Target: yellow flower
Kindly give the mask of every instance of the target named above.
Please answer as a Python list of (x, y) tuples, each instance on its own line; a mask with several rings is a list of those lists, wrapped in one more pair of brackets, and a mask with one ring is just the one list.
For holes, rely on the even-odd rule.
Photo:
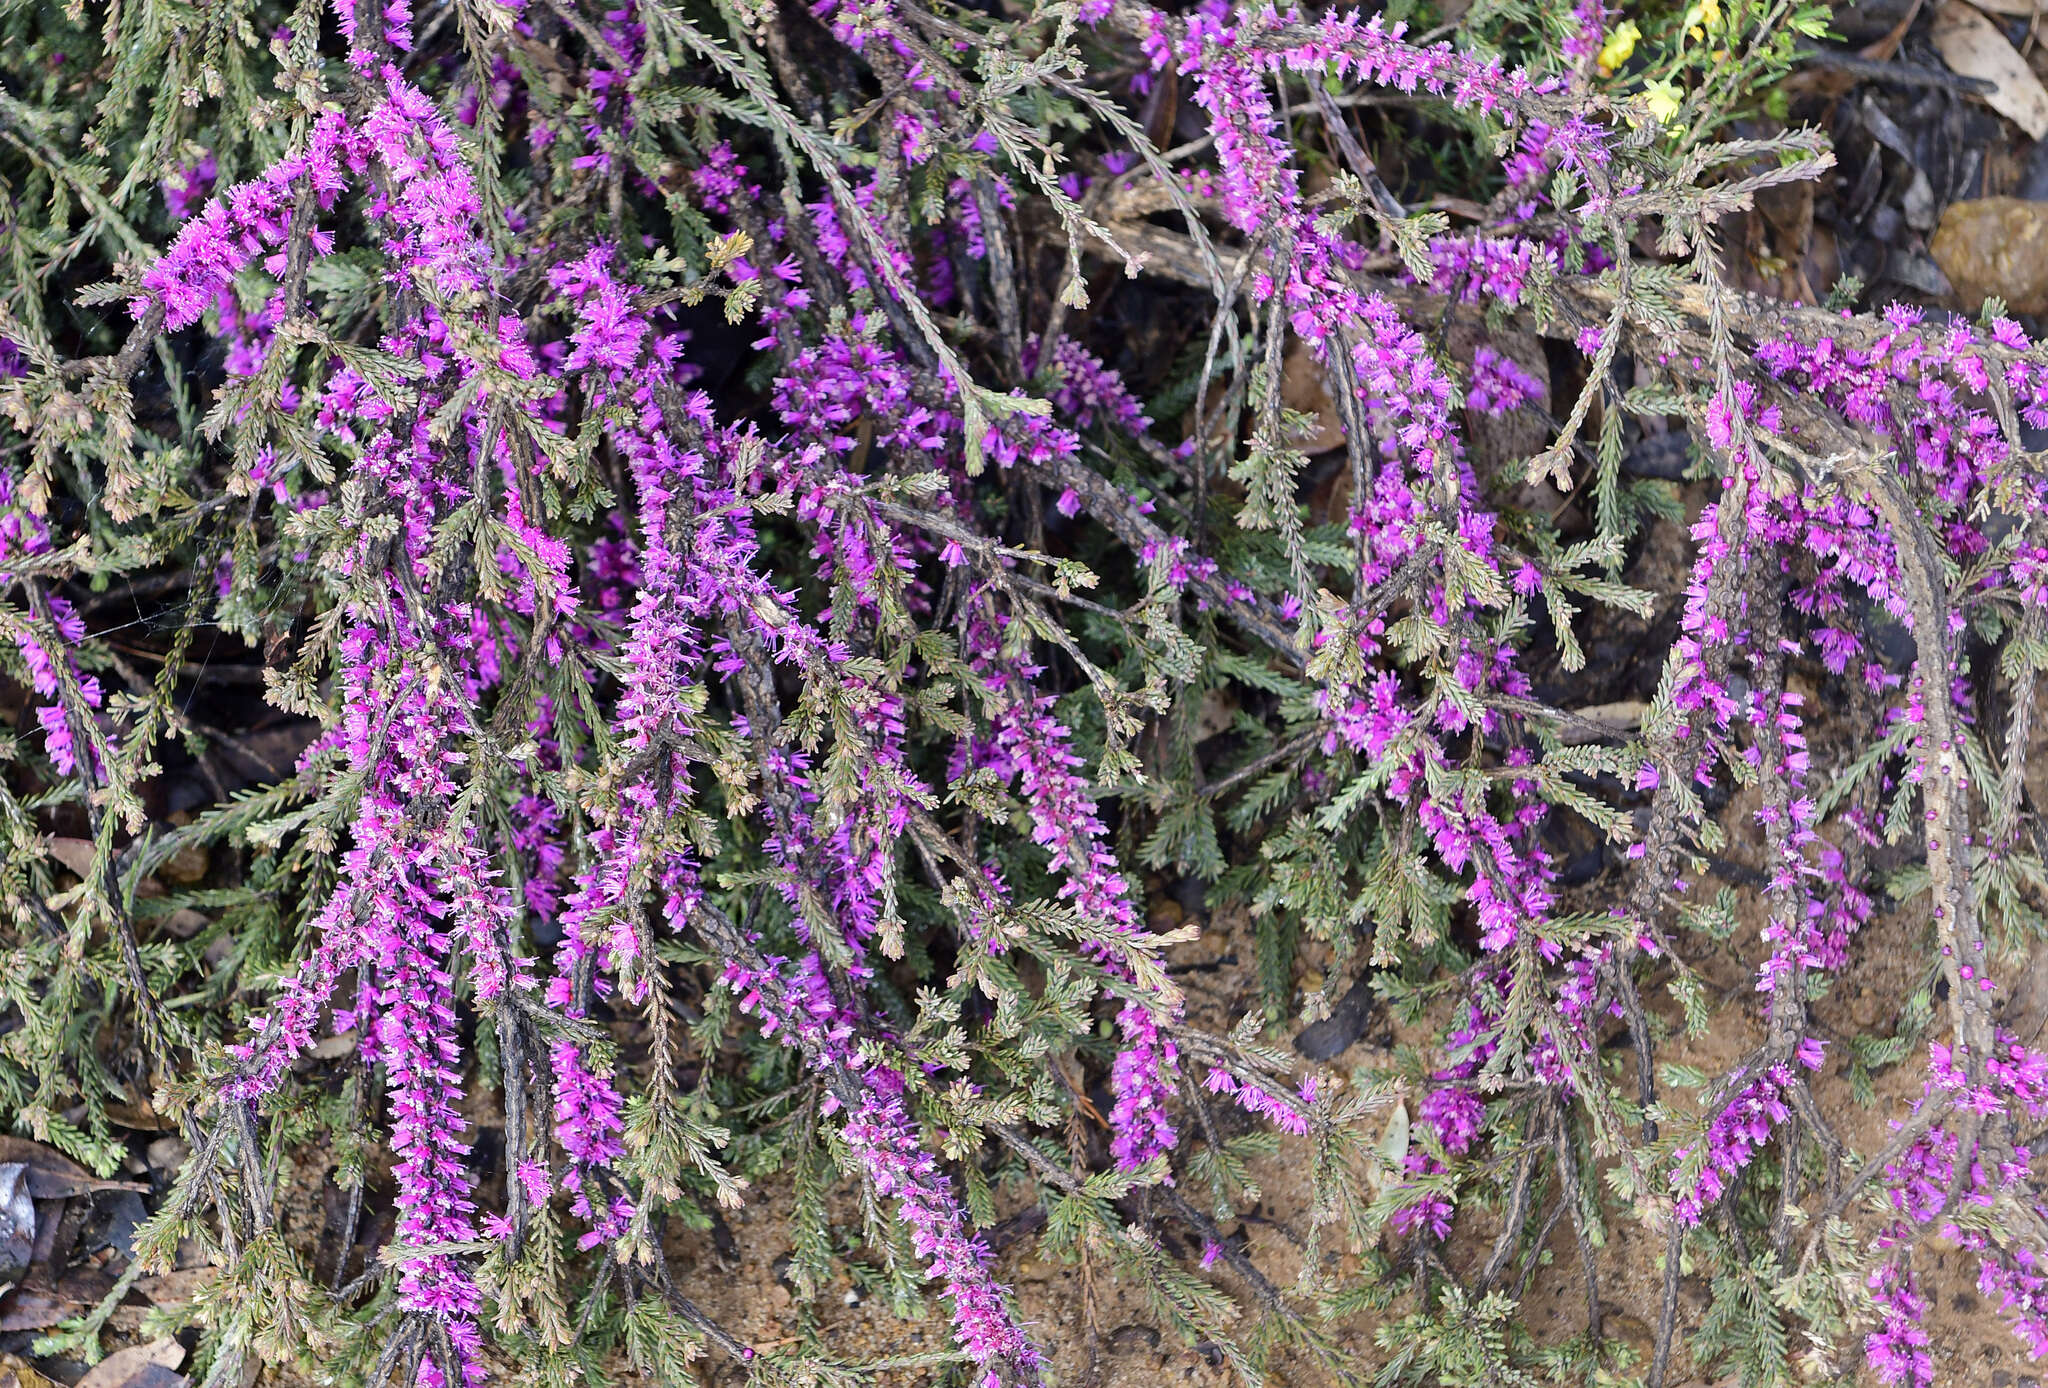
[(1680, 93), (1674, 84), (1666, 78), (1646, 84), (1643, 93), (1651, 114), (1659, 124), (1668, 124), (1678, 112), (1682, 104)]
[(1639, 27), (1634, 21), (1624, 21), (1607, 36), (1596, 58), (1598, 73), (1604, 77), (1610, 76), (1631, 58), (1641, 34)]

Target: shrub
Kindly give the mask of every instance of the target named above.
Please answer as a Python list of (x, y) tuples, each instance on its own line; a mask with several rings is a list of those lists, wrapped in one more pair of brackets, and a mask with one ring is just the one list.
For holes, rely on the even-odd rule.
[[(2031, 946), (2044, 873), (2021, 797), (2048, 569), (2030, 430), (2048, 428), (2048, 358), (1993, 304), (1980, 324), (1761, 304), (1721, 282), (1719, 220), (1830, 163), (1817, 134), (1744, 124), (1820, 19), (1807, 9), (1697, 6), (1656, 45), (1606, 11), (1474, 13), (1454, 43), (1375, 15), (1111, 3), (973, 7), (448, 1), (424, 10), (144, 4), (7, 11), (6, 179), (0, 668), (26, 693), (1, 790), (10, 935), (0, 1082), (20, 1129), (106, 1171), (122, 1156), (107, 1104), (139, 1080), (192, 1153), (135, 1246), (144, 1269), (196, 1238), (225, 1274), (193, 1308), (209, 1384), (258, 1356), (424, 1385), (639, 1372), (674, 1382), (707, 1346), (768, 1380), (841, 1381), (876, 1371), (805, 1343), (757, 1355), (670, 1276), (666, 1250), (771, 1179), (794, 1188), (791, 1280), (812, 1296), (843, 1255), (828, 1197), (843, 1180), (892, 1296), (943, 1305), (954, 1349), (893, 1363), (1010, 1385), (1041, 1381), (1048, 1351), (1000, 1281), (985, 1232), (1005, 1205), (1043, 1204), (1042, 1249), (1143, 1286), (1164, 1322), (1259, 1382), (1276, 1353), (1389, 1382), (1669, 1377), (1682, 1270), (1712, 1274), (1692, 1353), (1760, 1383), (1867, 1363), (1886, 1382), (1933, 1382), (1913, 1250), (1932, 1231), (1968, 1250), (2030, 1352), (2048, 1347), (2027, 1129), (2048, 1107), (2044, 1058), (1998, 1023), (1997, 968)], [(262, 697), (309, 730), (293, 765), (171, 824), (161, 790), (238, 737), (199, 717), (201, 631), (262, 651)], [(356, 1220), (381, 1147), (395, 1192), (396, 1242), (360, 1276), (323, 1288), (277, 1218), (278, 1162), (325, 1143)], [(1142, 874), (1194, 882), (1255, 941), (1265, 1003), (1227, 1032), (1190, 1020)], [(1656, 697), (1629, 727), (1545, 703), (1531, 671), (1585, 664), (1575, 622), (1649, 616), (1668, 597), (1680, 613)], [(1810, 1010), (1876, 911), (1926, 899), (1927, 955), (1892, 1035), (1828, 1038)], [(1348, 1074), (1300, 1066), (1262, 1027), (1322, 1015), (1358, 979), (1436, 1043)], [(1225, 1235), (1277, 1130), (1311, 1165), (1302, 1276), (1280, 1287)], [(1656, 1059), (1710, 1022), (1701, 950), (1732, 939), (1754, 972), (1763, 1041), (1713, 1077)], [(1605, 1231), (1618, 1220), (1662, 1240), (1662, 1312), (1648, 1364), (1600, 1333)], [(1682, 595), (1622, 581), (1650, 524), (1686, 521), (1680, 489), (1629, 467), (1633, 451), (1676, 435), (1718, 492), (1694, 520)], [(1821, 1100), (1917, 1053), (1926, 1076), (1881, 1152), (1852, 1151)], [(1578, 1246), (1587, 1334), (1543, 1345), (1513, 1312), (1561, 1219)], [(1734, 791), (1761, 851), (1755, 932), (1702, 892)], [(1553, 828), (1589, 824), (1623, 859), (1593, 906), (1565, 891)], [(1117, 349), (1103, 295), (1198, 325), (1172, 363)], [(1334, 502), (1310, 502), (1312, 415), (1287, 403), (1295, 379), (1325, 389), (1343, 441)], [(1795, 667), (1850, 702), (1861, 744), (1817, 762)], [(1543, 415), (1550, 445), (1513, 459), (1479, 456), (1472, 421)], [(142, 890), (183, 849), (228, 846), (233, 872), (182, 894)], [(1418, 158), (1395, 193), (1360, 141), (1360, 110)], [(152, 672), (120, 638), (131, 612), (169, 636)], [(1385, 1313), (1375, 1350), (1347, 1347), (1337, 1323), (1364, 1307)], [(1504, 349), (1511, 332), (1546, 339), (1549, 382)], [(92, 843), (61, 892), (50, 831)], [(483, 1091), (503, 1118), (487, 1155), (465, 1105)], [(105, 1310), (48, 1342), (95, 1352)], [(332, 1035), (355, 1039), (345, 1066), (301, 1064)], [(1303, 949), (1334, 962), (1320, 989), (1297, 976)]]

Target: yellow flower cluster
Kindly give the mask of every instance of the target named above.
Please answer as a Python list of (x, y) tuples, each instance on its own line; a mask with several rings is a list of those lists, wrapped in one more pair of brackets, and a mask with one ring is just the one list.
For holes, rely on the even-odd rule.
[(1597, 71), (1601, 77), (1610, 77), (1625, 64), (1632, 55), (1641, 36), (1641, 30), (1635, 22), (1630, 19), (1615, 27), (1607, 36), (1596, 58)]

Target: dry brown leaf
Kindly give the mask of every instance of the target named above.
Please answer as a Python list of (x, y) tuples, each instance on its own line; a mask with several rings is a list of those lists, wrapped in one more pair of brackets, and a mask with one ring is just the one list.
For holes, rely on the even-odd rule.
[(102, 1190), (121, 1190), (146, 1193), (151, 1189), (147, 1184), (96, 1178), (83, 1168), (53, 1149), (31, 1140), (0, 1135), (0, 1163), (19, 1162), (28, 1167), (31, 1195), (38, 1200), (64, 1199)]
[(135, 1284), (135, 1290), (155, 1304), (165, 1306), (182, 1304), (189, 1301), (207, 1284), (215, 1278), (217, 1272), (212, 1266), (172, 1271), (156, 1275), (139, 1277)]
[(1631, 728), (1639, 724), (1648, 709), (1646, 701), (1629, 699), (1585, 706), (1571, 711), (1577, 717), (1606, 725)]
[(89, 872), (95, 856), (93, 840), (75, 837), (57, 836), (49, 840), (51, 855), (63, 866), (77, 876), (84, 878)]
[(18, 1287), (0, 1299), (0, 1333), (47, 1329), (91, 1309), (90, 1303), (53, 1295), (47, 1292)]
[(2048, 91), (1995, 24), (1976, 9), (1958, 0), (1946, 0), (1935, 16), (1930, 38), (1949, 68), (1960, 75), (1991, 82), (1996, 88), (1983, 99), (2036, 140), (2048, 135)]
[(2041, 12), (2048, 12), (2048, 0), (1975, 0), (1975, 8), (1987, 13), (2016, 17), (2028, 17)]
[(1312, 455), (1344, 446), (1345, 437), (1341, 420), (1324, 383), (1323, 369), (1304, 344), (1296, 344), (1283, 360), (1281, 376), (1281, 400), (1286, 407), (1315, 417), (1315, 432), (1298, 444), (1304, 453)]
[[(1649, 706), (1642, 700), (1623, 700), (1604, 704), (1588, 706), (1570, 711), (1576, 719), (1608, 729), (1614, 735), (1628, 735), (1637, 731)], [(1598, 740), (1598, 735), (1590, 728), (1580, 725), (1568, 725), (1559, 731), (1560, 740), (1567, 745), (1579, 745)]]
[(115, 1352), (93, 1367), (80, 1381), (76, 1388), (144, 1388), (174, 1380), (182, 1384), (183, 1379), (171, 1372), (184, 1360), (185, 1350), (175, 1339), (166, 1338)]
[(106, 1111), (109, 1119), (117, 1125), (131, 1131), (150, 1133), (173, 1131), (175, 1124), (158, 1113), (150, 1102), (144, 1100), (133, 1104), (109, 1104)]
[(0, 1388), (57, 1388), (56, 1384), (26, 1361), (11, 1354), (0, 1355)]
[(1859, 56), (1869, 61), (1884, 62), (1890, 60), (1922, 8), (1924, 0), (1912, 0), (1905, 12), (1892, 29), (1877, 41), (1860, 50)]
[[(65, 868), (83, 880), (91, 873), (95, 857), (95, 847), (92, 840), (74, 837), (55, 836), (48, 840), (51, 855)], [(136, 895), (146, 898), (163, 897), (167, 889), (154, 877), (141, 879), (136, 888)]]

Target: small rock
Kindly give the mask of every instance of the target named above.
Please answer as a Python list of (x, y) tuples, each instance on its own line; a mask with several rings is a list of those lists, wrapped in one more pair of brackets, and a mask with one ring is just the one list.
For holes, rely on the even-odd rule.
[(353, 1054), (358, 1044), (358, 1038), (354, 1032), (350, 1031), (326, 1038), (309, 1048), (308, 1053), (312, 1058), (323, 1061), (337, 1059)]
[[(2022, 777), (2028, 805), (2038, 814), (2048, 813), (2048, 725), (2048, 721), (2037, 714), (2032, 721), (2030, 743)], [(2035, 1009), (2036, 1015), (2033, 1021), (2036, 1031), (2019, 1033), (2023, 1041), (2037, 1033), (2042, 1019), (2048, 1019), (2048, 978), (2040, 984), (2041, 997)], [(2034, 958), (2037, 968), (2041, 966), (2038, 953)]]
[(1157, 1350), (1161, 1343), (1161, 1335), (1154, 1327), (1134, 1323), (1119, 1326), (1108, 1335), (1108, 1343), (1111, 1354), (1120, 1353), (1140, 1345), (1149, 1350)]
[(1227, 731), (1232, 727), (1239, 705), (1236, 699), (1226, 689), (1218, 687), (1205, 694), (1198, 710), (1196, 739), (1205, 740)]
[(1034, 1257), (1027, 1257), (1020, 1260), (1016, 1266), (1016, 1277), (1019, 1283), (1049, 1282), (1057, 1270), (1050, 1262)]
[(2032, 200), (2048, 200), (2048, 141), (2037, 142), (2029, 153), (2021, 169), (2018, 182), (2014, 189), (2016, 195)]
[(1000, 1221), (987, 1232), (986, 1238), (993, 1252), (999, 1255), (1024, 1238), (1037, 1232), (1046, 1225), (1048, 1217), (1042, 1205), (1034, 1204)]
[(36, 1229), (36, 1215), (27, 1166), (18, 1162), (0, 1164), (0, 1284), (11, 1284), (19, 1281), (33, 1257)]
[(2048, 205), (2011, 197), (1993, 197), (1950, 204), (1930, 244), (1931, 253), (1955, 289), (1958, 306), (1973, 314), (1988, 296), (2001, 296), (2013, 312), (2032, 314), (2048, 312)]
[(1576, 814), (1552, 814), (1543, 829), (1545, 845), (1562, 865), (1557, 876), (1562, 886), (1580, 885), (1598, 876), (1606, 864), (1606, 838)]
[(205, 846), (194, 843), (181, 847), (158, 871), (159, 875), (176, 884), (183, 886), (193, 886), (203, 881), (209, 870), (209, 856)]
[[(1901, 284), (1934, 298), (1961, 297), (1939, 264), (1925, 255), (1894, 245), (1887, 252), (1883, 273), (1884, 279)], [(1980, 295), (1968, 301), (1973, 305), (1981, 303)]]
[(1912, 179), (1901, 200), (1901, 208), (1908, 226), (1916, 230), (1924, 232), (1934, 227), (1936, 217), (1935, 196), (1930, 182), (1923, 171), (1915, 169)]
[(167, 1136), (151, 1141), (146, 1150), (146, 1159), (151, 1170), (176, 1173), (190, 1155), (190, 1149), (179, 1136)]
[(1350, 1047), (1364, 1034), (1373, 1014), (1374, 998), (1369, 976), (1362, 976), (1332, 1008), (1330, 1016), (1303, 1029), (1294, 1040), (1295, 1049), (1310, 1060), (1329, 1061)]
[(165, 924), (169, 933), (179, 939), (189, 939), (212, 923), (206, 915), (192, 908), (181, 908), (168, 917)]
[(1156, 901), (1151, 905), (1148, 915), (1148, 926), (1153, 932), (1165, 933), (1178, 928), (1185, 920), (1186, 912), (1179, 902), (1170, 898)]
[(1677, 431), (1646, 437), (1625, 453), (1621, 462), (1621, 471), (1627, 476), (1675, 481), (1684, 478), (1693, 463), (1692, 440), (1687, 432)]
[(1641, 1318), (1603, 1302), (1601, 1308), (1603, 1335), (1622, 1341), (1635, 1349), (1639, 1358), (1647, 1362), (1654, 1353), (1655, 1339), (1650, 1327)]

